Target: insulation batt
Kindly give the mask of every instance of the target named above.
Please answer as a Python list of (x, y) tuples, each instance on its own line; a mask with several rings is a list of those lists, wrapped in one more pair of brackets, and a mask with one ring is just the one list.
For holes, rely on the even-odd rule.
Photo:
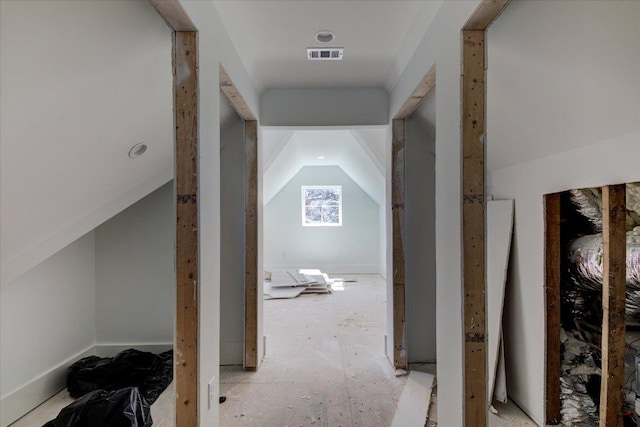
[[(581, 237), (572, 241), (569, 246), (569, 266), (572, 288), (578, 291), (592, 291), (601, 292), (603, 277), (603, 261), (602, 234), (595, 234)], [(626, 305), (627, 321), (640, 321), (640, 226), (636, 226), (633, 230), (627, 232), (626, 274), (627, 278)]]

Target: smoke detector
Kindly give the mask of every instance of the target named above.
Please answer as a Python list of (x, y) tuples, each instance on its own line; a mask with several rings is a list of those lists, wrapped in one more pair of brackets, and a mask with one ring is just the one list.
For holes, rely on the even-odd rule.
[(336, 60), (342, 60), (344, 48), (307, 48), (307, 56), (309, 60), (323, 60), (327, 61)]

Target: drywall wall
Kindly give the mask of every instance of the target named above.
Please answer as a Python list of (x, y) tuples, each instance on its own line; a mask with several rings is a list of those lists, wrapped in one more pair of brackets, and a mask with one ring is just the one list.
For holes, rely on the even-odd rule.
[[(1, 277), (3, 283), (11, 281), (129, 205), (167, 182), (172, 176), (172, 102), (171, 33), (148, 1), (37, 1), (1, 1), (0, 6), (0, 123), (0, 153)], [(132, 161), (127, 155), (130, 148), (138, 142), (146, 142), (149, 148), (144, 157)]]
[(3, 427), (64, 388), (66, 382), (66, 367), (80, 357), (91, 351), (94, 345), (95, 321), (94, 233), (91, 232), (47, 259), (27, 273), (3, 287), (0, 291), (0, 368), (1, 423)]
[(228, 111), (222, 115), (220, 143), (221, 175), (220, 179), (221, 191), (221, 221), (220, 242), (221, 246), (220, 309), (221, 328), (220, 333), (220, 365), (243, 365), (244, 331), (244, 292), (245, 270), (245, 236), (244, 205), (245, 200), (244, 135), (244, 122), (233, 110), (226, 97), (221, 97), (221, 111)]
[(640, 82), (636, 76), (640, 65), (640, 3), (632, 1), (586, 2), (558, 1), (513, 2), (490, 29), (488, 41), (488, 130), (487, 151), (489, 170), (489, 191), (499, 198), (515, 198), (514, 248), (505, 309), (505, 343), (509, 397), (514, 400), (540, 424), (544, 422), (544, 308), (543, 195), (568, 189), (636, 181), (640, 180), (637, 161), (640, 157)]
[(96, 325), (96, 344), (101, 345), (144, 344), (165, 344), (174, 342), (175, 282), (174, 252), (175, 240), (174, 190), (173, 181), (163, 186), (95, 229)]
[[(264, 208), (264, 222), (265, 268), (272, 270), (291, 268), (318, 268), (326, 272), (339, 273), (378, 273), (380, 269), (378, 264), (380, 239), (379, 234), (379, 205), (337, 166), (310, 166), (302, 168), (280, 192)], [(301, 185), (342, 185), (343, 226), (339, 227), (302, 227), (301, 207)]]
[[(436, 130), (436, 166), (435, 170), (436, 192), (435, 200), (436, 230), (436, 296), (438, 404), (438, 417), (451, 426), (463, 426), (463, 389), (462, 374), (463, 370), (462, 349), (463, 337), (462, 322), (461, 237), (460, 175), (461, 171), (460, 152), (460, 89), (461, 29), (480, 1), (460, 1), (444, 2), (390, 95), (390, 116), (395, 115), (428, 70), (435, 64), (437, 68)], [(387, 330), (387, 354), (393, 354), (393, 331)], [(387, 281), (391, 280), (391, 253), (387, 257)], [(390, 214), (387, 225), (387, 237), (390, 238)], [(391, 313), (387, 312), (388, 328), (391, 328)], [(386, 188), (390, 188), (389, 177)]]
[[(435, 132), (425, 127), (419, 115), (415, 114), (406, 122), (405, 191), (405, 290), (406, 296), (407, 353), (409, 362), (436, 362), (436, 282), (435, 221)], [(429, 100), (435, 102), (435, 97), (430, 93)]]
[(389, 123), (389, 98), (387, 92), (381, 88), (333, 88), (329, 89), (267, 89), (260, 98), (261, 118), (261, 124), (265, 126), (337, 126), (384, 125)]
[[(201, 328), (198, 338), (199, 350), (199, 422), (201, 426), (219, 426), (219, 405), (208, 406), (208, 385), (211, 380), (214, 385), (214, 396), (219, 394), (220, 293), (220, 176), (219, 67), (221, 63), (255, 115), (259, 117), (258, 95), (231, 42), (213, 2), (196, 0), (182, 0), (181, 3), (198, 29), (199, 35), (199, 66), (200, 84), (199, 97), (200, 117), (207, 119), (200, 121), (199, 144), (199, 221), (200, 257), (200, 276), (199, 280), (200, 314), (199, 324), (207, 326)], [(258, 354), (263, 354), (262, 340), (259, 340)], [(262, 259), (260, 251), (258, 255), (259, 261)], [(259, 264), (258, 271), (263, 268)]]

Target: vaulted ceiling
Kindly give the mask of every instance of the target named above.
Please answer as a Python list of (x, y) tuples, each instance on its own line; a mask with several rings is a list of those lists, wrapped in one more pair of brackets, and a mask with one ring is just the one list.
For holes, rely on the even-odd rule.
[(266, 205), (304, 166), (338, 166), (348, 175), (380, 206), (384, 206), (385, 194), (385, 181), (384, 176), (386, 129), (382, 128), (326, 130), (311, 129), (307, 130), (283, 130), (267, 128), (263, 130), (263, 148), (264, 192), (263, 201)]

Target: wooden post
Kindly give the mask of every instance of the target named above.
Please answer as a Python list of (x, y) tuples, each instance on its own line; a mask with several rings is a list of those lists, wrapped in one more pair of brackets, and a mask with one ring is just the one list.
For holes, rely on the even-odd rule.
[(544, 250), (545, 258), (545, 299), (546, 349), (546, 384), (545, 388), (546, 404), (546, 424), (559, 424), (561, 404), (560, 397), (560, 364), (561, 358), (560, 325), (560, 285), (561, 253), (560, 232), (561, 210), (561, 197), (560, 193), (544, 195), (545, 235), (545, 246)]
[(485, 34), (487, 29), (506, 7), (510, 0), (483, 0), (463, 27), (462, 34), (462, 110), (461, 114), (462, 128), (461, 143), (462, 165), (462, 247), (463, 265), (464, 389), (464, 422), (467, 427), (486, 427), (487, 411), (486, 400), (487, 368), (486, 318), (486, 277), (485, 244), (486, 205), (485, 196), (485, 154), (486, 104), (485, 59), (486, 55)]
[(626, 285), (626, 193), (625, 184), (602, 187), (603, 199), (603, 299), (602, 352), (602, 376), (600, 402), (600, 427), (623, 426), (622, 414), (624, 398), (623, 389), (625, 382), (624, 370), (625, 346), (625, 307)]
[(257, 370), (259, 362), (258, 353), (258, 280), (259, 276), (258, 267), (258, 203), (257, 126), (257, 120), (245, 120), (244, 125), (245, 169), (245, 319), (244, 354), (244, 370)]
[(392, 189), (393, 255), (393, 321), (394, 343), (394, 366), (398, 369), (407, 369), (406, 329), (405, 298), (405, 268), (404, 245), (404, 230), (405, 170), (405, 131), (406, 123), (404, 119), (394, 119), (392, 127)]
[(198, 363), (199, 275), (198, 210), (198, 92), (197, 32), (192, 31), (175, 31), (174, 36), (174, 94), (176, 125), (176, 175), (175, 180), (177, 199), (176, 262), (177, 285), (176, 304), (176, 346), (175, 350), (176, 402), (176, 426), (196, 427), (198, 423)]
[(484, 65), (485, 51), (484, 40), (485, 32), (477, 30), (465, 31), (463, 33), (463, 74), (462, 78), (463, 104), (462, 131), (462, 165), (463, 169), (462, 184), (463, 201), (462, 210), (464, 319), (464, 353), (465, 373), (464, 382), (465, 404), (465, 425), (476, 427), (486, 426), (486, 402), (487, 354), (486, 331), (486, 317), (485, 218), (485, 183), (484, 179), (485, 151), (485, 72)]

